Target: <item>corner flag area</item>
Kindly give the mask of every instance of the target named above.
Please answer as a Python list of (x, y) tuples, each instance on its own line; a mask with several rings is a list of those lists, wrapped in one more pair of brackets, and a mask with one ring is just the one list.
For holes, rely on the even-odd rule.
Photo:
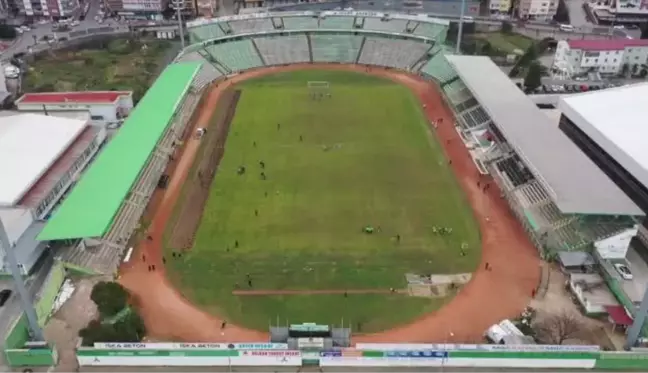
[(132, 112), (114, 138), (107, 145), (60, 206), (54, 213), (38, 237), (41, 241), (104, 236), (120, 207), (172, 121), (192, 82), (201, 67), (201, 63), (183, 63), (171, 65), (165, 69)]

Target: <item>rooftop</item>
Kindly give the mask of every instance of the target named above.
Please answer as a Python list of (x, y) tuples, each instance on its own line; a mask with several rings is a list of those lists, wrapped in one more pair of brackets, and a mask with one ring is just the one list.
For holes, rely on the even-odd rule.
[(586, 214), (635, 215), (643, 215), (642, 211), (571, 141), (562, 132), (554, 122), (535, 105), (487, 56), (447, 56), (448, 60), (465, 84), (534, 175), (550, 195), (557, 206), (563, 213)]
[(648, 188), (648, 148), (645, 143), (648, 136), (648, 82), (609, 89), (562, 97), (559, 103), (560, 110), (579, 128), (636, 179)]
[(115, 216), (167, 128), (201, 66), (201, 63), (176, 63), (167, 67), (131, 113), (120, 130), (97, 157), (58, 209), (54, 212), (38, 238), (40, 240), (52, 240), (103, 236), (110, 227)]
[(50, 167), (78, 136), (87, 125), (86, 121), (76, 120), (33, 114), (21, 114), (12, 116), (0, 116), (0, 174), (2, 178), (0, 185), (0, 205), (13, 206)]
[(648, 40), (644, 39), (631, 39), (621, 38), (623, 39), (599, 40), (568, 40), (567, 43), (571, 49), (578, 49), (590, 51), (622, 50), (628, 47), (648, 47)]
[(62, 92), (40, 93), (28, 93), (24, 95), (16, 101), (16, 104), (45, 104), (68, 103), (114, 103), (120, 96), (132, 94), (131, 92), (123, 91), (90, 91), (86, 92)]

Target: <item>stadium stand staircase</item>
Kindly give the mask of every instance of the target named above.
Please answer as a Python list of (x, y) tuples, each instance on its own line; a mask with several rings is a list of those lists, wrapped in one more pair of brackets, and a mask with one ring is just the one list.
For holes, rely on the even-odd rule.
[(202, 49), (197, 51), (197, 54), (201, 55), (204, 59), (222, 73), (227, 75), (232, 73), (232, 71), (221, 63), (216, 57), (209, 52), (208, 47), (204, 49)]
[(405, 31), (410, 34), (414, 32), (419, 24), (419, 22), (412, 21), (408, 21), (406, 26)]
[(329, 62), (352, 63), (355, 61), (359, 53), (362, 37), (355, 35), (332, 35), (312, 34), (311, 39), (313, 54), (313, 62)]
[(185, 62), (203, 62), (200, 70), (193, 82), (192, 87), (195, 91), (199, 91), (212, 81), (218, 78), (224, 74), (215, 68), (210, 62), (205, 60), (205, 58), (196, 53), (190, 53), (180, 57), (180, 58), (176, 61), (180, 63)]
[(217, 24), (221, 29), (225, 35), (231, 35), (233, 32), (231, 25), (227, 22), (218, 22)]
[(433, 48), (431, 57), (427, 64), (422, 67), (421, 72), (435, 79), (441, 84), (447, 81), (456, 77), (457, 75), (453, 68), (449, 64), (444, 55), (441, 48), (437, 46), (436, 48)]
[(220, 62), (223, 66), (227, 67), (230, 71), (235, 72), (243, 71), (249, 69), (263, 66), (263, 62), (250, 39), (244, 39), (226, 43), (218, 44), (206, 47), (206, 50)]
[(284, 30), (294, 30), (317, 29), (319, 26), (319, 21), (317, 17), (311, 17), (297, 16), (295, 17), (283, 17)]
[(280, 30), (284, 28), (283, 19), (280, 17), (273, 17), (272, 20), (273, 25), (275, 29), (279, 29)]
[(426, 51), (410, 68), (411, 71), (420, 71), (421, 68), (428, 62), (433, 49), (434, 49), (435, 45), (430, 45)]
[(362, 40), (359, 50), (359, 52), (355, 61), (356, 65), (357, 64), (361, 63), (359, 62), (363, 53), (364, 48), (367, 38), (368, 37), (363, 37)]
[(275, 36), (260, 37), (254, 39), (255, 44), (259, 53), (263, 58), (266, 65), (280, 65), (294, 63), (306, 63), (311, 61), (311, 57), (308, 42), (308, 38), (303, 34), (301, 35)]
[(364, 26), (364, 17), (355, 17), (354, 20), (354, 27), (357, 29), (362, 29)]
[(307, 35), (307, 39), (309, 56), (309, 60), (311, 63), (314, 62), (313, 55), (313, 48), (312, 44), (311, 37), (310, 35)]
[(267, 66), (269, 64), (267, 64), (263, 54), (260, 52), (257, 44), (255, 40), (256, 39), (250, 39), (253, 47), (261, 60), (261, 61), (263, 64), (263, 66)]

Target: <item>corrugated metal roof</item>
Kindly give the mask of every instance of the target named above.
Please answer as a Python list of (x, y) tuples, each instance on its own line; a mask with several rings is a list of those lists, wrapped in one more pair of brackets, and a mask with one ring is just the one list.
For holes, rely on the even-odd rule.
[(456, 70), (459, 76), (527, 166), (546, 189), (562, 213), (626, 215), (644, 215), (640, 208), (608, 178), (525, 94), (486, 56), (446, 56), (450, 63)]

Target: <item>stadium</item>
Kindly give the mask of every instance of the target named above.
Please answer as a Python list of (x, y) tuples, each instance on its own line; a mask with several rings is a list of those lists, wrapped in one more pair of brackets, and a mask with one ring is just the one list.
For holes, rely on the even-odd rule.
[[(537, 115), (538, 109), (489, 58), (449, 55), (445, 42), (449, 22), (428, 17), (347, 11), (270, 13), (225, 17), (188, 24), (191, 45), (164, 71), (42, 229), (40, 241), (74, 241), (58, 259), (65, 265), (90, 274), (114, 274), (136, 299), (152, 338), (159, 341), (284, 343), (295, 351), (300, 339), (322, 338), (321, 346), (349, 347), (356, 342), (355, 362), (371, 350), (382, 357), (385, 349), (410, 350), (415, 347), (393, 343), (480, 343), (487, 327), (520, 314), (541, 285), (541, 257), (576, 250), (635, 228), (642, 211), (546, 117)], [(540, 356), (530, 366), (514, 353), (486, 366), (548, 367), (594, 367), (597, 357), (582, 351), (582, 359)], [(438, 363), (450, 366), (474, 366), (480, 352), (459, 352), (451, 362), (446, 347)], [(121, 357), (118, 364), (89, 348), (81, 365), (142, 365)], [(283, 355), (283, 365), (297, 365), (288, 355)], [(336, 327), (295, 324), (314, 321)], [(286, 226), (286, 215), (298, 221)]]

